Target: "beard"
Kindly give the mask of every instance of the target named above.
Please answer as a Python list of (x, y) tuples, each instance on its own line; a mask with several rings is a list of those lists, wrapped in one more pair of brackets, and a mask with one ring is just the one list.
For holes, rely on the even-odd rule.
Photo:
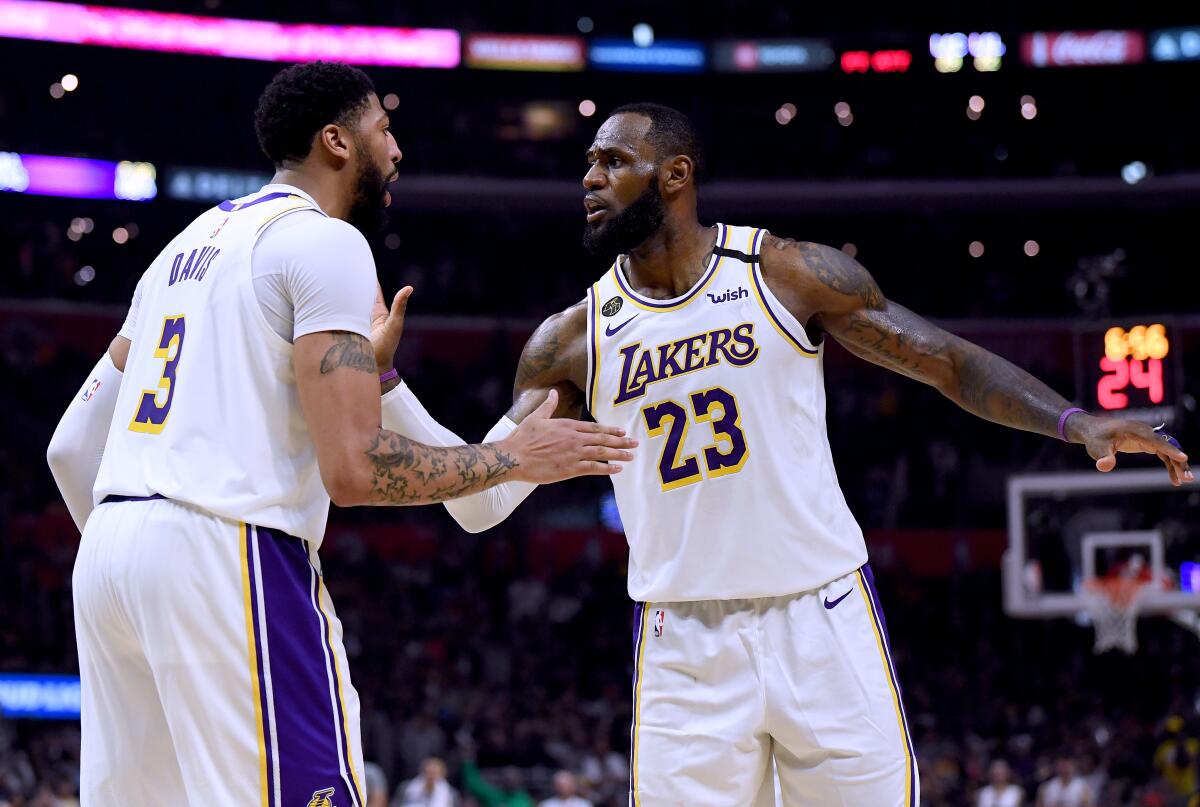
[(665, 217), (665, 206), (656, 182), (652, 180), (645, 191), (623, 211), (595, 225), (586, 222), (583, 237), (583, 245), (590, 254), (607, 258), (622, 254), (626, 254), (643, 243), (661, 227)]
[(383, 201), (387, 188), (387, 179), (377, 165), (364, 155), (361, 163), (347, 220), (369, 240), (381, 234), (387, 223), (388, 217)]

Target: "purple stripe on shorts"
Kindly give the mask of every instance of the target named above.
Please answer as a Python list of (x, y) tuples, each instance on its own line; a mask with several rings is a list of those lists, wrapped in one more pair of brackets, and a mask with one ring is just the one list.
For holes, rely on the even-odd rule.
[(638, 706), (639, 652), (642, 639), (643, 618), (646, 602), (634, 602), (633, 634), (633, 647), (632, 714), (630, 736), (629, 767), (630, 774), (629, 785), (631, 797), (631, 804), (636, 802), (636, 795), (633, 790), (634, 765), (636, 752), (636, 737)]
[(255, 549), (257, 528), (247, 525), (246, 534), (247, 547), (246, 552), (250, 591), (250, 598), (256, 653), (260, 706), (267, 778), (267, 806), (272, 807), (276, 804), (275, 782), (274, 777), (273, 739), (270, 724), (266, 674), (269, 669), (265, 666), (261, 628), (261, 614), (259, 610), (259, 581), (256, 574)]
[(895, 689), (901, 713), (909, 756), (910, 807), (916, 807), (918, 795), (916, 776), (916, 757), (903, 700), (902, 691), (893, 663), (886, 623), (876, 588), (873, 573), (868, 563), (859, 570), (870, 596), (872, 607), (872, 617), (878, 626), (883, 639), (886, 658), (891, 682)]
[(313, 604), (314, 572), (309, 562), (307, 548), (302, 540), (271, 529), (257, 528), (273, 699), (279, 757), (281, 804), (304, 805), (325, 790), (331, 804), (347, 807), (359, 804), (359, 796), (342, 769), (340, 757), (344, 741), (340, 704), (332, 701), (331, 673), (326, 661), (327, 649), (324, 620)]

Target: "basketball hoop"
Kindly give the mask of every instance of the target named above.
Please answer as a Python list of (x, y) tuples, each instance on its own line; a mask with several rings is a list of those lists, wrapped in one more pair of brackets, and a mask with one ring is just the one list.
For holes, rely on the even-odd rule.
[(1150, 587), (1151, 581), (1134, 577), (1116, 576), (1106, 576), (1086, 580), (1083, 585), (1085, 602), (1095, 630), (1094, 653), (1099, 654), (1115, 647), (1128, 655), (1136, 653), (1138, 645), (1136, 627), (1142, 593)]

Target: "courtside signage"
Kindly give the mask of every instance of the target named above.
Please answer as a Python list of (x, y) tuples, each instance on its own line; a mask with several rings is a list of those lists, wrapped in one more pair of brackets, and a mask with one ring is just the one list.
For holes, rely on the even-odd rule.
[(460, 62), (460, 36), (454, 30), (294, 24), (135, 10), (32, 0), (0, 0), (0, 37), (272, 61), (303, 62), (325, 60), (367, 65), (406, 67), (453, 68)]
[(702, 43), (693, 41), (673, 40), (658, 41), (648, 46), (639, 46), (631, 40), (615, 39), (598, 39), (593, 41), (589, 53), (590, 66), (600, 70), (639, 72), (667, 72), (686, 73), (703, 72), (707, 62), (705, 49)]
[(471, 34), (466, 37), (464, 48), (464, 61), (466, 66), (474, 68), (543, 71), (582, 71), (586, 65), (586, 47), (581, 37), (559, 36), (484, 34)]
[(119, 162), (60, 156), (21, 154), (10, 152), (0, 152), (0, 191), (76, 198), (117, 199), (132, 201), (148, 201), (157, 197), (156, 170), (152, 163), (123, 161)]
[(262, 186), (270, 182), (270, 174), (246, 171), (194, 168), (174, 168), (167, 170), (167, 178), (165, 184), (165, 193), (168, 198), (186, 201), (219, 202), (226, 200), (235, 199), (257, 192)]
[(775, 40), (721, 40), (714, 45), (713, 64), (715, 70), (722, 72), (798, 72), (827, 70), (836, 60), (836, 54), (827, 41), (811, 39), (779, 39)]
[(1146, 42), (1143, 32), (1128, 30), (1103, 30), (1095, 31), (1037, 32), (1023, 35), (1021, 41), (1021, 54), (1024, 64), (1034, 67), (1060, 67), (1134, 64), (1144, 62), (1146, 54)]
[(80, 719), (81, 692), (80, 679), (76, 676), (43, 675), (0, 673), (0, 712), (7, 718), (46, 719)]

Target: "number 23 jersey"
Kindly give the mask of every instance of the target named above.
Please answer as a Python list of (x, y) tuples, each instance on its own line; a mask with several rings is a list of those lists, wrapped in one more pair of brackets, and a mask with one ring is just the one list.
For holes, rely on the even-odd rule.
[(836, 477), (826, 430), (822, 349), (811, 344), (801, 324), (779, 303), (764, 282), (757, 260), (766, 230), (717, 224), (717, 247), (701, 279), (684, 296), (658, 301), (636, 294), (623, 271), (623, 255), (588, 292), (588, 408), (598, 422), (620, 426), (641, 442), (634, 459), (612, 481), (630, 548), (628, 583), (630, 597), (638, 601), (680, 601), (772, 597), (816, 588), (865, 564), (867, 555), (862, 532), (845, 502)]

